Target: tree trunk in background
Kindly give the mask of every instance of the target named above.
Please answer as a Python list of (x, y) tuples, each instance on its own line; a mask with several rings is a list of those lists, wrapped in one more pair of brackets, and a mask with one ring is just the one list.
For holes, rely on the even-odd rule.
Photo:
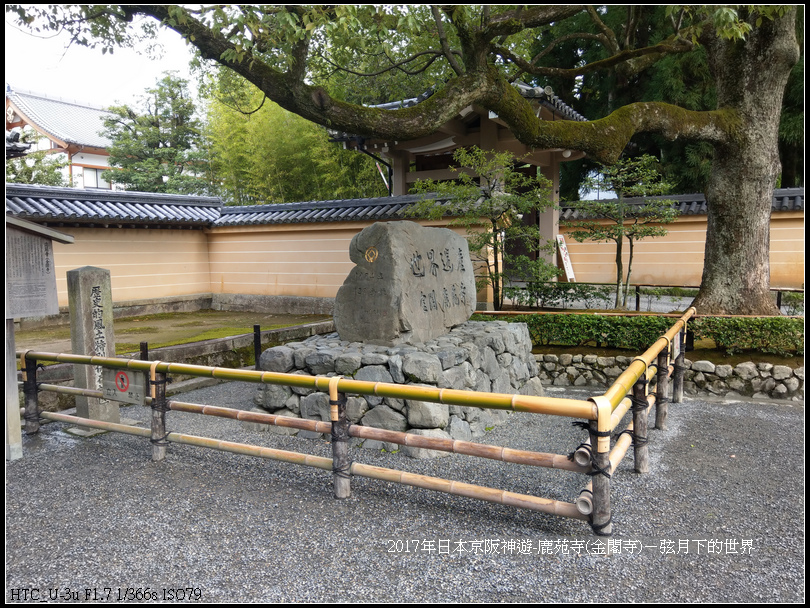
[(799, 56), (795, 33), (795, 8), (784, 17), (771, 21), (764, 20), (760, 27), (754, 27), (745, 40), (733, 42), (716, 38), (707, 42), (710, 65), (716, 77), (719, 108), (730, 108), (738, 111), (742, 121), (736, 141), (727, 145), (718, 145), (706, 194), (708, 205), (708, 222), (703, 275), (699, 293), (693, 304), (699, 313), (766, 315), (780, 314), (770, 294), (769, 243), (770, 214), (774, 187), (780, 168), (778, 149), (778, 127), (783, 94), (789, 73)]

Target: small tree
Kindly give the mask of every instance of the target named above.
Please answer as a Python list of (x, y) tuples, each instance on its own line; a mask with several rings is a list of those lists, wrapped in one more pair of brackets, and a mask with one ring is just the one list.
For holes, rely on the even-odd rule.
[(188, 90), (188, 82), (167, 72), (155, 87), (147, 90), (139, 108), (133, 108), (127, 105), (108, 108), (115, 116), (105, 119), (102, 134), (111, 140), (109, 162), (114, 169), (103, 172), (103, 177), (112, 183), (122, 184), (127, 189), (148, 192), (184, 194), (203, 194), (209, 189), (205, 177), (206, 163), (200, 122), (195, 116), (195, 107)]
[[(648, 154), (637, 158), (623, 159), (613, 165), (603, 167), (597, 177), (589, 180), (589, 187), (597, 187), (601, 190), (613, 190), (617, 195), (618, 199), (577, 201), (569, 206), (579, 211), (583, 219), (560, 221), (561, 226), (573, 229), (568, 233), (579, 242), (590, 240), (601, 242), (613, 241), (616, 245), (616, 291), (615, 308), (626, 307), (635, 242), (647, 238), (664, 236), (668, 232), (662, 225), (672, 223), (678, 215), (671, 200), (646, 201), (642, 204), (629, 204), (625, 202), (625, 197), (640, 197), (655, 196), (667, 193), (672, 188), (656, 170), (656, 159)], [(623, 270), (623, 245), (626, 238), (629, 244), (629, 255), (626, 279)]]
[[(458, 173), (457, 181), (441, 182), (430, 180), (418, 180), (414, 190), (425, 195), (424, 199), (412, 207), (408, 214), (414, 217), (437, 219), (446, 216), (454, 216), (450, 224), (466, 228), (471, 257), (484, 269), (484, 275), (477, 278), (477, 289), (491, 286), (495, 310), (502, 310), (505, 285), (511, 281), (548, 280), (557, 274), (557, 268), (535, 254), (543, 251), (552, 252), (553, 244), (542, 244), (538, 226), (523, 222), (523, 217), (551, 206), (549, 181), (541, 175), (529, 177), (519, 171), (514, 156), (508, 152), (494, 153), (472, 148), (455, 150), (454, 159), (458, 166), (450, 169)], [(522, 249), (522, 254), (512, 253)]]

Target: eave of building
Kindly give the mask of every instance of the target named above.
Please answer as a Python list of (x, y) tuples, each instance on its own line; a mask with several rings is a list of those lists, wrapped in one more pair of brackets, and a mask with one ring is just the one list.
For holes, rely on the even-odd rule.
[[(6, 101), (6, 109), (10, 108), (22, 120), (9, 122), (7, 110), (6, 121), (8, 127), (23, 124), (29, 125), (42, 135), (53, 141), (67, 151), (72, 146), (105, 150), (109, 142), (97, 133), (103, 129), (103, 124), (100, 119), (102, 115), (113, 115), (100, 108), (32, 93), (10, 90), (7, 86)], [(64, 119), (68, 115), (72, 117), (66, 124)], [(97, 129), (94, 122), (98, 122)]]
[(222, 202), (220, 198), (130, 192), (6, 184), (6, 214), (46, 225), (59, 227), (176, 228), (206, 228), (218, 219)]
[(12, 216), (7, 215), (5, 219), (6, 226), (16, 228), (23, 231), (64, 244), (70, 244), (74, 243), (75, 239), (72, 235), (65, 234), (49, 228), (44, 225), (25, 220)]
[[(405, 153), (409, 155), (444, 154), (459, 148), (479, 144), (482, 136), (480, 126), (470, 127), (480, 117), (481, 121), (489, 120), (497, 125), (496, 137), (499, 150), (507, 150), (522, 156), (529, 152), (528, 162), (539, 165), (549, 165), (555, 160), (562, 163), (585, 157), (584, 152), (559, 148), (544, 150), (553, 154), (544, 158), (531, 156), (535, 152), (520, 142), (498, 116), (473, 104), (463, 109), (456, 118), (447, 122), (433, 135), (407, 141), (395, 141), (361, 137), (345, 133), (333, 133), (334, 140), (343, 142), (346, 147), (361, 148), (375, 154), (393, 155), (397, 153)], [(534, 105), (536, 115), (543, 120), (566, 120), (585, 121), (587, 120), (565, 104), (548, 88), (532, 87), (523, 83), (514, 83), (519, 92)], [(431, 95), (430, 91), (416, 98), (382, 104), (374, 107), (392, 110), (413, 107)]]

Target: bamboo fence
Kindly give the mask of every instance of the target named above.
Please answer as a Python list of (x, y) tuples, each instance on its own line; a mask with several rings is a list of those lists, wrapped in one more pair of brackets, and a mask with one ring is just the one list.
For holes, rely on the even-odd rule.
[[(611, 535), (610, 476), (633, 442), (637, 472), (647, 472), (647, 411), (656, 404), (656, 428), (664, 428), (668, 399), (666, 394), (669, 375), (675, 370), (674, 395), (678, 395), (678, 360), (673, 367), (668, 360), (669, 345), (685, 328), (695, 309), (691, 307), (670, 329), (628, 367), (602, 396), (579, 400), (488, 393), (354, 380), (340, 377), (307, 376), (250, 370), (240, 370), (166, 362), (29, 351), (19, 353), (23, 370), (26, 434), (37, 433), (40, 418), (150, 438), (153, 461), (164, 460), (168, 445), (173, 442), (332, 470), (335, 498), (350, 497), (352, 475), (403, 484), (588, 521), (596, 534)], [(590, 437), (569, 455), (541, 453), (450, 439), (435, 438), (350, 424), (346, 417), (346, 394), (359, 394), (552, 415), (583, 419)], [(352, 462), (349, 453), (349, 437), (369, 439), (532, 466), (552, 468), (591, 475), (592, 480), (574, 503), (570, 503)], [(67, 394), (102, 397), (101, 391), (36, 383), (36, 365), (38, 361), (66, 362), (149, 373), (151, 393), (145, 402), (152, 407), (150, 429), (42, 411), (37, 404), (37, 392), (43, 390)], [(318, 390), (329, 394), (330, 421), (318, 421), (167, 400), (164, 390), (169, 373), (247, 382), (277, 384)], [(332, 459), (299, 453), (166, 431), (166, 413), (170, 411), (192, 413), (331, 434)], [(610, 450), (611, 433), (631, 408), (634, 418)], [(648, 381), (657, 374), (657, 395), (647, 395)]]

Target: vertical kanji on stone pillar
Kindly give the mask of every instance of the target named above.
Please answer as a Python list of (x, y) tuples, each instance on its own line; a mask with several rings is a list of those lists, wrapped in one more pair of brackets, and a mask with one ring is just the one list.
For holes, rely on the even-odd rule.
[[(67, 272), (67, 277), (71, 331), (71, 345), (73, 354), (106, 357), (115, 357), (115, 341), (113, 325), (113, 307), (110, 272), (105, 269), (87, 266)], [(120, 419), (119, 404), (113, 401), (82, 396), (76, 396), (76, 410), (78, 416), (92, 419), (118, 423)], [(102, 390), (102, 368), (98, 366), (74, 365), (74, 385), (79, 388)]]

